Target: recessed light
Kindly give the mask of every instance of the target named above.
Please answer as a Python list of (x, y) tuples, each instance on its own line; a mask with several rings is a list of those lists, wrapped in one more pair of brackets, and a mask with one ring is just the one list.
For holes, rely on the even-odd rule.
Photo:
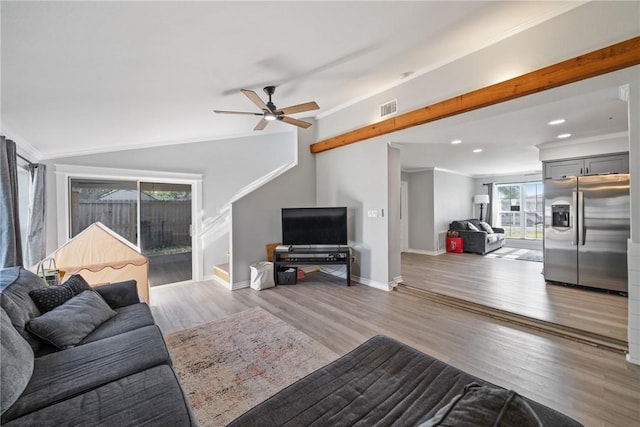
[(478, 153), (484, 151), (481, 149), (474, 149), (473, 151), (474, 153)]
[(563, 133), (565, 134), (561, 134), (556, 137), (562, 139), (570, 137), (572, 135), (569, 133)]
[(459, 144), (463, 141), (462, 140), (456, 139), (457, 140), (453, 140), (452, 139), (451, 144)]
[(555, 119), (557, 120), (553, 120), (549, 122), (548, 121), (548, 125), (556, 125), (561, 124), (566, 122), (566, 120), (564, 119)]

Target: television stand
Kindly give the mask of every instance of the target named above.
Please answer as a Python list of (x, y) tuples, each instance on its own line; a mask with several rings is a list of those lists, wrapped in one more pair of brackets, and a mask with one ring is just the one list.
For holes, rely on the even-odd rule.
[(350, 286), (350, 250), (349, 246), (343, 245), (326, 245), (318, 246), (296, 245), (279, 245), (274, 250), (273, 256), (274, 268), (274, 283), (278, 285), (278, 272), (280, 267), (295, 267), (303, 265), (346, 265), (346, 278), (347, 286)]

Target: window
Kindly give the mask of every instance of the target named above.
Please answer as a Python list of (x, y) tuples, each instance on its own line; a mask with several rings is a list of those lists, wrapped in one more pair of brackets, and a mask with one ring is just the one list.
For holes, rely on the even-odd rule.
[(497, 205), (498, 211), (497, 226), (505, 229), (506, 237), (510, 238), (531, 239), (542, 239), (543, 233), (543, 187), (542, 182), (529, 182), (525, 183), (497, 184)]

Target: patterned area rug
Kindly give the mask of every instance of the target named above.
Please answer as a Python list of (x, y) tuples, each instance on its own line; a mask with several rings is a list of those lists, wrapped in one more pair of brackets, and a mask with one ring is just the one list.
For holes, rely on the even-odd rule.
[(253, 308), (234, 315), (193, 328), (167, 335), (166, 339), (174, 368), (187, 395), (200, 426), (223, 426), (262, 401), (304, 376), (336, 359), (338, 355), (290, 325), (260, 308)]
[(530, 261), (539, 262), (543, 262), (543, 252), (540, 250), (531, 250), (527, 249), (513, 248), (504, 247), (497, 250), (484, 256), (494, 258), (504, 258), (508, 259)]

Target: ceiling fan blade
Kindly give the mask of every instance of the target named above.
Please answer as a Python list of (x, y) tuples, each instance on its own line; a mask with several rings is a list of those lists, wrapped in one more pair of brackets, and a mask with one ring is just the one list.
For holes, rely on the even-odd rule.
[(254, 128), (254, 131), (261, 130), (262, 130), (268, 125), (269, 121), (268, 121), (263, 118), (262, 118)]
[(281, 112), (286, 115), (291, 114), (319, 109), (318, 103), (314, 102), (308, 102), (301, 104), (287, 107), (279, 110)]
[(280, 120), (286, 123), (300, 127), (305, 128), (311, 127), (311, 123), (285, 116), (283, 116)]
[(241, 89), (241, 92), (246, 96), (259, 108), (264, 111), (270, 111), (270, 110), (263, 100), (253, 91), (245, 89)]
[(245, 112), (234, 111), (218, 110), (212, 110), (216, 113), (221, 114), (230, 114), (249, 115), (253, 115), (262, 116), (263, 114), (264, 113)]

